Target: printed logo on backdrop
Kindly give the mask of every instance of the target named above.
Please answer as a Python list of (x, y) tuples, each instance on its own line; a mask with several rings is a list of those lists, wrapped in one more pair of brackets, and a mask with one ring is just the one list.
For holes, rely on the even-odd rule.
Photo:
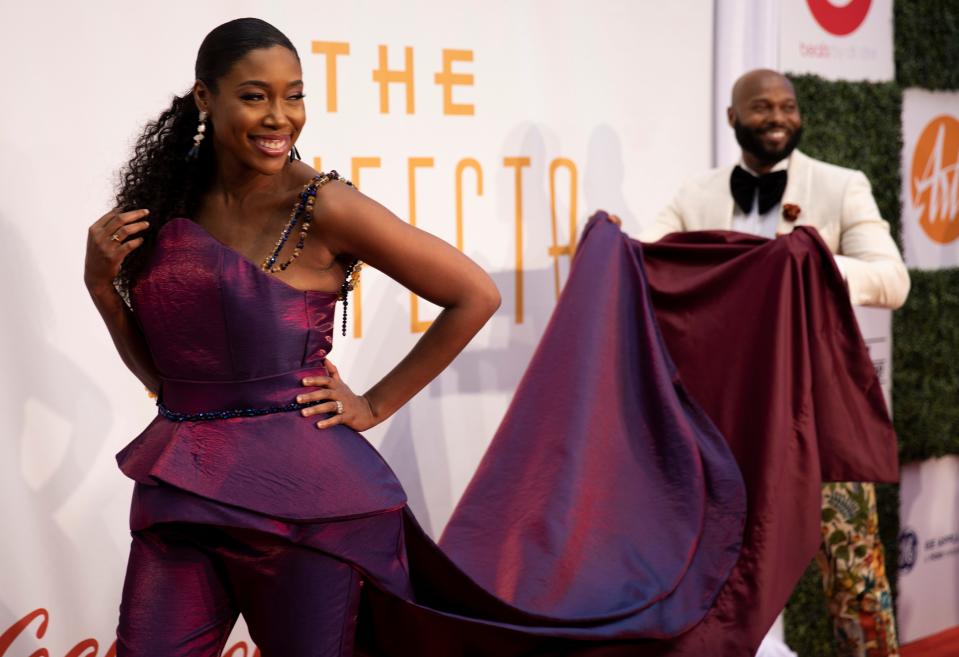
[(905, 574), (911, 571), (916, 564), (918, 553), (918, 547), (919, 541), (916, 532), (908, 528), (904, 528), (899, 535), (899, 542), (898, 569), (901, 574)]
[[(483, 196), (484, 179), (503, 171), (511, 174), (513, 205), (513, 229), (507, 240), (511, 239), (513, 272), (511, 313), (515, 324), (523, 324), (526, 316), (525, 260), (533, 249), (545, 251), (552, 262), (552, 287), (558, 300), (562, 282), (561, 261), (567, 269), (576, 248), (579, 188), (582, 183), (577, 162), (557, 153), (547, 162), (534, 162), (529, 153), (517, 152), (484, 162), (466, 153), (459, 154), (455, 163), (439, 162), (435, 156), (412, 155), (405, 157), (405, 171), (409, 202), (407, 216), (410, 224), (417, 226), (417, 198), (418, 180), (445, 163), (454, 171), (455, 247), (464, 251), (464, 205)], [(378, 110), (381, 115), (398, 114), (415, 115), (417, 111), (415, 81), (414, 46), (404, 46), (402, 64), (390, 64), (391, 54), (388, 45), (378, 45), (378, 64), (370, 71), (364, 69), (362, 79), (371, 79), (378, 92)], [(474, 118), (477, 114), (476, 103), (469, 101), (471, 91), (475, 91), (474, 53), (473, 49), (441, 49), (439, 69), (431, 69), (434, 85), (442, 91), (440, 104), (430, 110), (441, 115)], [(312, 41), (311, 51), (322, 58), (326, 81), (326, 113), (340, 113), (340, 90), (353, 88), (344, 81), (347, 71), (357, 72), (349, 57), (355, 54), (349, 41)], [(532, 175), (548, 172), (550, 242), (524, 244), (524, 224), (544, 217), (524, 217), (523, 204), (524, 190), (529, 196)], [(383, 163), (381, 155), (351, 156), (350, 179), (360, 189), (364, 171), (380, 169)], [(411, 293), (409, 299), (410, 333), (423, 333), (432, 323), (418, 297)], [(354, 290), (351, 306), (354, 339), (364, 337), (362, 282)], [(323, 170), (324, 155), (317, 155), (311, 160), (316, 169)], [(390, 101), (396, 94), (404, 99), (402, 106)], [(533, 166), (543, 169), (534, 173)], [(434, 187), (431, 196), (438, 195)]]
[(959, 114), (956, 110), (959, 105), (959, 92), (932, 92), (916, 89), (908, 89), (904, 92), (902, 116), (903, 125), (902, 182), (903, 238), (906, 262), (909, 266), (922, 269), (933, 269), (959, 266)]
[(959, 120), (950, 115), (941, 115), (936, 117), (925, 126), (914, 149), (910, 174), (911, 201), (921, 227), (930, 240), (942, 244), (948, 244), (959, 238), (959, 175), (956, 170), (959, 165)]
[(852, 0), (845, 3), (826, 0), (807, 0), (808, 7), (817, 23), (828, 32), (837, 36), (845, 36), (853, 32), (861, 26), (864, 21), (872, 3), (872, 0)]
[(899, 555), (898, 564), (900, 573), (905, 574), (911, 571), (918, 563), (934, 562), (959, 557), (959, 532), (946, 533), (922, 540), (914, 530), (907, 528), (899, 533)]
[(780, 67), (785, 71), (793, 73), (812, 73), (831, 79), (886, 81), (892, 80), (894, 75), (892, 17), (892, 0), (808, 0), (804, 2), (793, 1), (781, 3), (780, 26)]
[[(23, 647), (26, 651), (28, 642), (33, 647), (34, 640), (43, 640), (50, 624), (50, 612), (43, 608), (38, 608), (24, 616), (0, 633), (0, 657), (12, 657), (26, 652), (10, 652), (13, 647)], [(98, 657), (101, 646), (96, 639), (87, 638), (80, 641), (65, 653), (64, 657)], [(260, 650), (254, 646), (249, 647), (245, 641), (238, 641), (223, 651), (222, 657), (260, 657)], [(116, 657), (116, 642), (114, 641), (108, 646), (104, 645), (105, 650), (102, 657)], [(50, 652), (44, 647), (29, 654), (38, 657), (50, 657)]]
[(897, 617), (901, 642), (910, 643), (959, 625), (959, 604), (955, 584), (959, 579), (959, 455), (903, 464), (900, 483), (900, 507), (901, 529), (899, 536), (899, 592), (897, 602)]

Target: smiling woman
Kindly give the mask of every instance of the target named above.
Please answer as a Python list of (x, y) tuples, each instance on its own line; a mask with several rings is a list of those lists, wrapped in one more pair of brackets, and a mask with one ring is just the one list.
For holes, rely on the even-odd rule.
[[(200, 111), (219, 115), (218, 130), (215, 137), (218, 148), (239, 154), (244, 165), (267, 175), (278, 174), (305, 124), (304, 98), (299, 59), (294, 51), (282, 46), (253, 50), (234, 65), (227, 74), (215, 83), (222, 93), (216, 94), (202, 79), (196, 82), (194, 93)], [(269, 81), (261, 79), (265, 74), (278, 75)], [(233, 138), (238, 143), (231, 145), (226, 142)], [(250, 145), (257, 149), (251, 153)]]
[[(89, 229), (84, 280), (123, 360), (147, 388), (158, 393), (160, 415), (119, 457), (122, 470), (137, 481), (132, 512), (133, 543), (123, 597), (117, 647), (118, 655), (217, 655), (241, 611), (264, 655), (351, 654), (354, 614), (362, 579), (354, 565), (395, 547), (405, 498), (397, 480), (373, 449), (356, 433), (384, 421), (449, 364), (495, 311), (500, 297), (489, 276), (456, 249), (402, 221), (331, 172), (322, 175), (299, 160), (295, 145), (306, 120), (302, 74), (297, 50), (282, 33), (262, 20), (238, 19), (215, 28), (199, 46), (193, 87), (146, 127), (123, 176), (115, 207)], [(334, 306), (352, 287), (360, 258), (445, 310), (406, 358), (363, 396), (352, 393), (330, 360)], [(344, 517), (370, 519), (333, 528), (363, 529), (369, 536), (352, 560), (288, 544), (279, 548), (265, 535), (235, 536), (266, 518), (329, 520)], [(264, 514), (226, 524), (216, 517), (229, 507)], [(310, 601), (311, 616), (291, 612), (296, 600)], [(258, 564), (237, 556), (236, 551), (260, 555)], [(323, 545), (329, 532), (315, 531), (313, 543)], [(388, 570), (399, 563), (395, 558), (378, 562)]]
[[(417, 526), (400, 482), (361, 433), (391, 416), (446, 367), (492, 315), (501, 299), (489, 276), (454, 247), (403, 221), (332, 173), (319, 173), (297, 159), (295, 145), (306, 120), (300, 59), (285, 36), (259, 19), (239, 19), (214, 29), (199, 48), (194, 87), (145, 129), (126, 172), (114, 208), (89, 228), (85, 281), (123, 360), (145, 385), (158, 393), (158, 417), (117, 455), (121, 470), (135, 482), (130, 519), (133, 537), (117, 629), (117, 657), (219, 656), (239, 613), (264, 657), (353, 655), (355, 638), (367, 656), (599, 655), (613, 639), (626, 654), (635, 654), (635, 639), (675, 639), (705, 616), (739, 555), (745, 509), (743, 484), (734, 458), (711, 422), (680, 389), (655, 326), (640, 264), (623, 234), (601, 217), (591, 221), (577, 252), (576, 267), (525, 383), (497, 438), (505, 460), (481, 469), (491, 486), (477, 488), (447, 528), (450, 551), (444, 554)], [(407, 355), (365, 394), (354, 394), (330, 360), (335, 302), (346, 299), (361, 259), (443, 310)], [(475, 565), (470, 574), (488, 579), (485, 590), (452, 562), (458, 556)]]
[[(117, 283), (122, 294), (129, 300), (129, 287), (151, 254), (156, 235), (167, 220), (180, 215), (198, 220), (205, 206), (212, 220), (219, 214), (209, 201), (226, 199), (221, 186), (219, 195), (212, 189), (220, 182), (250, 173), (268, 176), (274, 188), (279, 181), (287, 187), (287, 197), (294, 198), (293, 189), (315, 173), (304, 165), (292, 170), (285, 161), (299, 159), (294, 146), (306, 119), (301, 69), (297, 50), (281, 31), (257, 19), (241, 19), (216, 28), (204, 40), (197, 55), (194, 87), (182, 96), (175, 96), (171, 106), (143, 131), (125, 173), (115, 202), (119, 209), (151, 211), (150, 224), (124, 222), (123, 231), (138, 237), (125, 243), (129, 253), (118, 270)], [(217, 235), (218, 226), (209, 227)]]

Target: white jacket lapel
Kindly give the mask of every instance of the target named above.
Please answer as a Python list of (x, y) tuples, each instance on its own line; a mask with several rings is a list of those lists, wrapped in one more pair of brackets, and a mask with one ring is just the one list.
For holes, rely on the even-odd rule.
[[(809, 189), (808, 178), (811, 174), (810, 163), (810, 158), (797, 149), (791, 155), (787, 170), (788, 174), (786, 187), (781, 202), (782, 209), (788, 204), (797, 205), (801, 211), (807, 208)], [(791, 233), (797, 223), (802, 224), (802, 216), (796, 221), (785, 221), (782, 211), (778, 220), (776, 235)]]
[(720, 230), (731, 230), (733, 217), (735, 210), (735, 203), (733, 199), (730, 184), (730, 178), (734, 167), (729, 166), (722, 169), (722, 175), (718, 176), (716, 193), (712, 194), (708, 210), (712, 215), (708, 225)]

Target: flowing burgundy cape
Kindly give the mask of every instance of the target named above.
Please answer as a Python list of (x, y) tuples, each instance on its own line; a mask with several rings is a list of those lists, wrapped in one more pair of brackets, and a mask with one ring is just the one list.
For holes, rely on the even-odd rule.
[[(677, 234), (651, 245), (630, 240), (599, 214), (587, 226), (562, 299), (502, 425), (443, 535), (441, 545), (460, 567), (484, 587), (508, 602), (563, 613), (571, 611), (561, 593), (570, 579), (596, 577), (605, 570), (588, 555), (638, 525), (647, 530), (649, 544), (636, 549), (653, 564), (657, 556), (684, 551), (687, 545), (671, 534), (670, 523), (684, 524), (686, 505), (696, 505), (695, 482), (690, 479), (686, 489), (663, 487), (657, 497), (609, 500), (602, 497), (612, 485), (609, 476), (634, 467), (605, 450), (609, 426), (629, 426), (620, 419), (638, 410), (656, 431), (657, 412), (637, 390), (643, 387), (623, 375), (637, 367), (648, 377), (650, 361), (671, 369), (680, 398), (684, 387), (718, 427), (739, 464), (748, 497), (745, 534), (737, 562), (714, 600), (711, 587), (696, 579), (696, 560), (679, 584), (650, 607), (620, 623), (621, 636), (632, 634), (637, 618), (654, 615), (659, 607), (664, 637), (672, 636), (670, 602), (687, 594), (683, 583), (694, 582), (709, 612), (687, 632), (659, 640), (565, 648), (555, 654), (737, 656), (753, 654), (818, 547), (821, 481), (896, 481), (898, 474), (896, 442), (878, 381), (832, 255), (814, 230), (802, 228), (774, 241), (725, 232)], [(735, 512), (719, 509), (717, 521), (735, 527)], [(665, 466), (656, 450), (644, 455), (656, 469)], [(658, 323), (633, 317), (649, 312), (650, 300)], [(703, 553), (721, 548), (705, 535)], [(678, 608), (689, 609), (689, 597)]]
[(416, 605), (370, 590), (371, 618), (360, 635), (375, 641), (369, 652), (392, 655), (562, 655), (625, 638), (655, 640), (682, 634), (702, 619), (738, 558), (746, 511), (745, 488), (733, 456), (714, 425), (684, 391), (656, 327), (641, 263), (620, 232), (604, 222), (594, 222), (586, 233), (561, 298), (496, 436), (446, 529), (439, 549), (409, 521), (405, 539)]
[(894, 482), (898, 480), (897, 444), (879, 382), (860, 333), (844, 282), (827, 247), (813, 228), (797, 227), (791, 234), (771, 240), (725, 231), (671, 235), (656, 243), (632, 246), (642, 250), (654, 307), (661, 331), (686, 387), (720, 429), (734, 453), (747, 483), (749, 513), (741, 558), (709, 614), (693, 631), (679, 639), (668, 655), (752, 655), (820, 545), (821, 481), (861, 481)]

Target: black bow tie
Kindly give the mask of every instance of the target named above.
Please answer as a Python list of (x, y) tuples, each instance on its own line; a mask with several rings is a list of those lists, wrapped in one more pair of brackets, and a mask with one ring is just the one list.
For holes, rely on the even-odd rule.
[(787, 170), (781, 170), (756, 177), (737, 165), (733, 170), (730, 180), (730, 190), (737, 205), (747, 214), (751, 212), (757, 188), (759, 192), (758, 197), (758, 210), (761, 215), (767, 212), (781, 201), (787, 182)]

